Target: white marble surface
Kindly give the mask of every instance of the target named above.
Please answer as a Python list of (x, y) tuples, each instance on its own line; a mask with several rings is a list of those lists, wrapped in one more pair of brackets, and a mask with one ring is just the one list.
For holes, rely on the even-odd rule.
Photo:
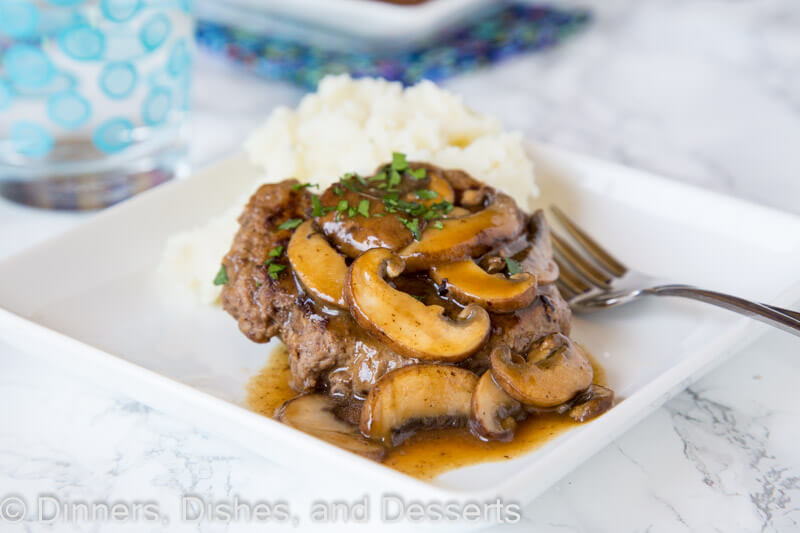
[[(674, 178), (800, 214), (800, 26), (800, 7), (795, 0), (728, 1), (718, 0), (607, 0), (599, 5), (595, 24), (579, 37), (555, 51), (519, 59), (448, 82), (475, 108), (499, 115), (509, 127), (522, 129), (527, 136), (655, 171)], [(800, 529), (800, 411), (794, 395), (798, 348), (797, 339), (773, 332), (741, 352), (616, 441), (523, 510), (523, 523), (506, 529), (522, 531), (791, 531)], [(176, 517), (181, 495), (193, 492), (216, 500), (288, 499), (294, 511), (316, 498), (361, 498), (360, 488), (315, 485), (225, 440), (90, 383), (72, 378), (0, 343), (0, 498), (15, 493), (32, 502), (38, 494), (52, 494), (69, 501), (119, 500), (159, 502), (161, 509)], [(211, 59), (202, 58), (198, 74), (193, 160), (200, 165), (227, 153), (276, 103), (295, 103), (301, 94), (292, 87), (252, 80)], [(67, 229), (86, 216), (29, 211), (0, 201), (0, 258)], [(114, 526), (89, 522), (12, 525), (0, 521), (0, 531), (63, 531), (161, 530), (164, 524)], [(257, 529), (252, 523), (173, 523), (168, 529), (210, 531)]]

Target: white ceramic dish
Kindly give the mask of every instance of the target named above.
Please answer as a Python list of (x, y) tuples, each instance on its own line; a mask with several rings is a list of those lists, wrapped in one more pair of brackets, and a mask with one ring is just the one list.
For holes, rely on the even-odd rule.
[(198, 17), (262, 33), (343, 51), (364, 50), (390, 50), (406, 48), (420, 44), (444, 31), (457, 26), (472, 16), (500, 4), (497, 0), (429, 0), (423, 4), (406, 6), (371, 0), (197, 0), (196, 7)]
[[(462, 468), (425, 483), (348, 453), (241, 407), (246, 382), (265, 362), (271, 348), (248, 342), (237, 330), (235, 322), (220, 310), (183, 305), (160, 286), (155, 271), (164, 241), (172, 233), (200, 224), (238, 198), (253, 170), (241, 155), (204, 171), (189, 180), (167, 184), (98, 215), (72, 231), (1, 263), (0, 267), (0, 338), (149, 404), (188, 419), (210, 431), (244, 444), (271, 460), (305, 471), (310, 476), (338, 476), (361, 484), (366, 490), (406, 494), (419, 498), (480, 500), (500, 496), (525, 503), (535, 496), (756, 335), (764, 326), (699, 303), (665, 299), (650, 301), (576, 320), (573, 335), (592, 350), (608, 371), (609, 383), (624, 400), (601, 418), (572, 430), (519, 459)], [(545, 203), (558, 203), (634, 268), (784, 306), (800, 299), (800, 218), (678, 184), (652, 175), (543, 146), (531, 146)]]

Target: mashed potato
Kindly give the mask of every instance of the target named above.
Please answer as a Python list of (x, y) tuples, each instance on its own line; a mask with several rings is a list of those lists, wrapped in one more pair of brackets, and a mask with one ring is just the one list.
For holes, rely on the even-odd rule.
[[(475, 113), (464, 104), (461, 98), (426, 81), (405, 90), (400, 84), (379, 79), (352, 79), (348, 76), (326, 77), (320, 84), (318, 92), (304, 97), (295, 111), (284, 107), (274, 110), (264, 125), (254, 132), (246, 142), (245, 149), (252, 162), (263, 170), (263, 176), (252, 187), (293, 177), (301, 181), (319, 183), (322, 190), (346, 172), (371, 173), (377, 166), (390, 160), (393, 152), (405, 152), (410, 160), (427, 161), (442, 167), (462, 169), (493, 186), (510, 193), (522, 203), (538, 194), (533, 175), (533, 167), (524, 150), (521, 134), (504, 131), (497, 119)], [(236, 219), (244, 203), (234, 206), (226, 213), (209, 221), (205, 227), (172, 237), (167, 244), (162, 269), (174, 283), (185, 286), (203, 302), (210, 303), (216, 300), (220, 289), (210, 284), (237, 228)]]

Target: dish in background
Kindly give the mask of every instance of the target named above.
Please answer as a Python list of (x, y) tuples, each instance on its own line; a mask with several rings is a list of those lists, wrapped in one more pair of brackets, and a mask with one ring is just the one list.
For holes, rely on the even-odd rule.
[(290, 40), (342, 51), (384, 51), (397, 50), (421, 44), (478, 15), (503, 7), (507, 2), (494, 0), (431, 0), (415, 5), (402, 5), (370, 0), (294, 0), (290, 2), (279, 0), (196, 0), (197, 17), (249, 30), (283, 37)]

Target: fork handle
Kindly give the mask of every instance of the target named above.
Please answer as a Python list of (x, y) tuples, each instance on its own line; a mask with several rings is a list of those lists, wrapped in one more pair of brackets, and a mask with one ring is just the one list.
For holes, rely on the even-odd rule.
[(733, 311), (781, 329), (796, 336), (800, 336), (800, 313), (746, 300), (741, 298), (717, 292), (700, 289), (687, 285), (663, 285), (646, 290), (647, 293), (662, 296), (671, 296), (688, 298), (700, 301)]

